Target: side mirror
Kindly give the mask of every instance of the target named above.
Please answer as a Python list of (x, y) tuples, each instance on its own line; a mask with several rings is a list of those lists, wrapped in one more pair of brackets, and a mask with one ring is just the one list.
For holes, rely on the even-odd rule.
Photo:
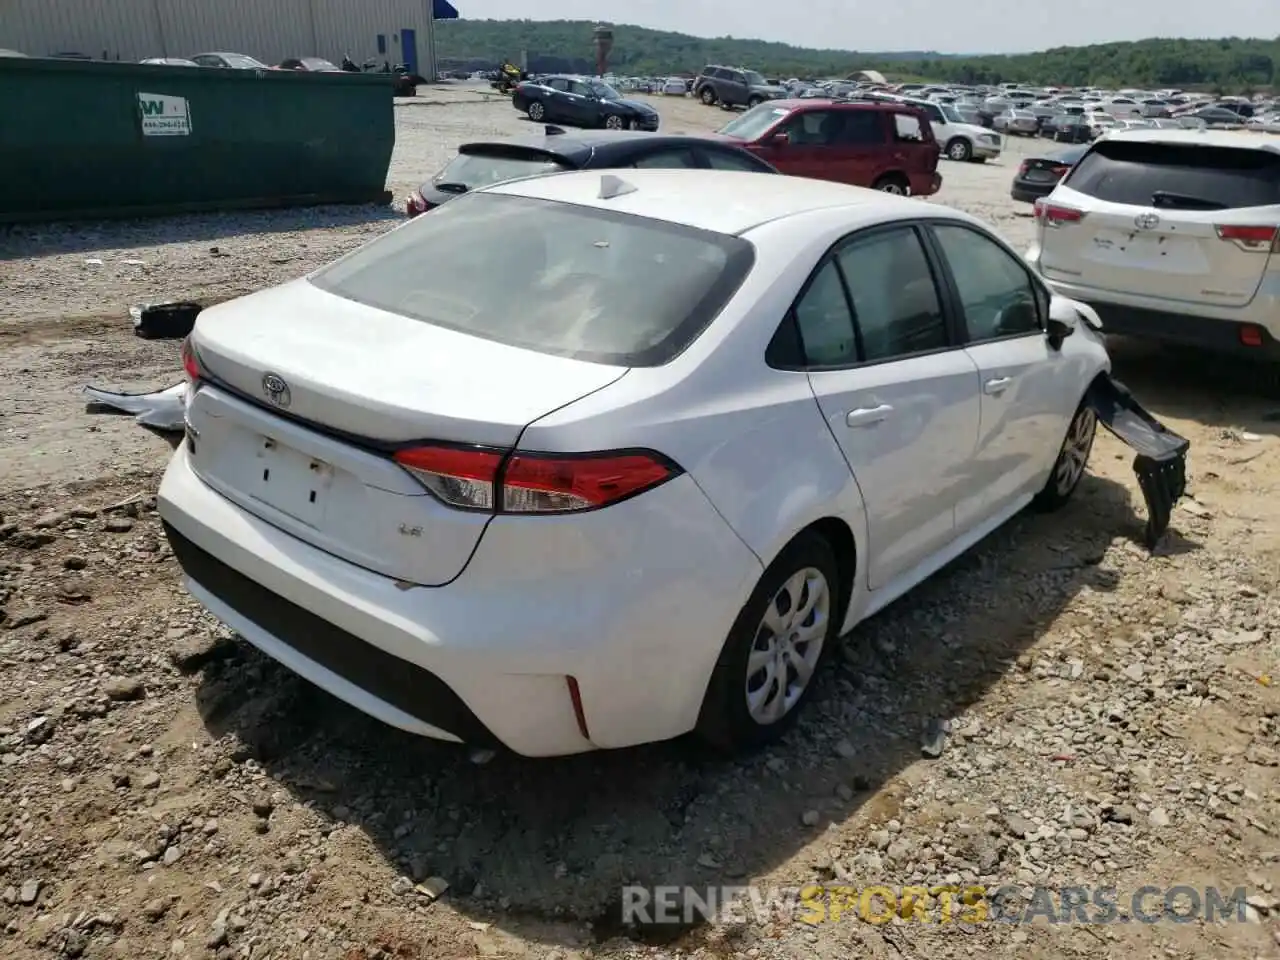
[(1055, 349), (1060, 349), (1066, 338), (1074, 333), (1079, 321), (1079, 315), (1074, 307), (1070, 302), (1058, 297), (1052, 297), (1050, 304), (1049, 315), (1046, 326), (1046, 336), (1051, 346)]
[(770, 137), (768, 141), (770, 145), (780, 147), (789, 145), (790, 141), (789, 134), (785, 132), (777, 132)]

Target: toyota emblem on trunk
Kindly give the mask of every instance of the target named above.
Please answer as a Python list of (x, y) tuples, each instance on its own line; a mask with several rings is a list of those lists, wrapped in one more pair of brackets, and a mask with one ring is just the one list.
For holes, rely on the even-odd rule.
[(1135, 217), (1134, 222), (1139, 229), (1148, 230), (1155, 228), (1160, 223), (1160, 219), (1155, 213), (1145, 213)]
[(269, 402), (277, 407), (286, 408), (291, 404), (291, 392), (289, 386), (279, 375), (272, 373), (264, 373), (261, 383), (263, 392)]

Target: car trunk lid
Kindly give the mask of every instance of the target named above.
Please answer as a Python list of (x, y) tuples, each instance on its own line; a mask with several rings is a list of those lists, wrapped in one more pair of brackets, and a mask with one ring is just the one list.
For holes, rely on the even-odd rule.
[(303, 280), (208, 309), (199, 317), (191, 344), (209, 381), (194, 392), (188, 411), (193, 468), (206, 483), (248, 512), (333, 555), (399, 580), (426, 585), (446, 584), (465, 567), (489, 516), (458, 510), (441, 504), (390, 458), (394, 451), (424, 440), (512, 449), (525, 425), (621, 378), (627, 368), (585, 362), (500, 344), (355, 303), (320, 290)]
[(1280, 216), (1280, 156), (1267, 151), (1142, 141), (1106, 140), (1089, 152), (1038, 209), (1042, 272), (1047, 277), (1100, 291), (1216, 306), (1242, 306), (1254, 299), (1267, 269)]

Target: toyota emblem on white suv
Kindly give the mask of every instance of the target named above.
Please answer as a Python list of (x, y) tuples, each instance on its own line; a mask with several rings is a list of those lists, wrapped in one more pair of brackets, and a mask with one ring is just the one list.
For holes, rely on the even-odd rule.
[(1159, 216), (1153, 213), (1143, 213), (1134, 218), (1134, 223), (1139, 229), (1146, 230), (1154, 229), (1160, 222)]
[(269, 402), (277, 407), (286, 408), (291, 404), (291, 392), (289, 386), (279, 375), (272, 373), (264, 373), (261, 383), (263, 392)]

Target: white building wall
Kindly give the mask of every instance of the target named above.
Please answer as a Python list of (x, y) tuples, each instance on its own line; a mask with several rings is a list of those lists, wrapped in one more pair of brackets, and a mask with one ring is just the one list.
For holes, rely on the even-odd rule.
[[(96, 0), (0, 0), (0, 46), (35, 56), (74, 51), (105, 58), (131, 61), (160, 56), (182, 57), (202, 52), (240, 51), (272, 65), (287, 57), (318, 56), (337, 62), (347, 53), (358, 63), (368, 59), (393, 63), (415, 59), (421, 76), (434, 79), (432, 0)], [(406, 57), (404, 30), (413, 32), (411, 44), (417, 58)], [(378, 35), (384, 38), (385, 52), (378, 51)]]

